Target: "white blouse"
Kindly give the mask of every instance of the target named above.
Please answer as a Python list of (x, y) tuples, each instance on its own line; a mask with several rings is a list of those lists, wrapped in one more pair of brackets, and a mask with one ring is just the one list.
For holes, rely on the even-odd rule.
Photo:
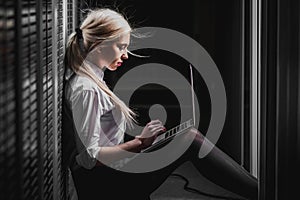
[[(77, 75), (73, 75), (67, 82), (65, 86), (65, 97), (70, 113), (73, 119), (73, 123), (77, 152), (76, 160), (79, 165), (85, 168), (90, 169), (96, 165), (96, 159), (100, 160), (99, 150), (104, 146), (113, 146), (123, 142), (124, 134), (126, 127), (124, 116), (114, 105), (106, 93), (98, 87), (96, 83), (87, 77)], [(90, 63), (91, 67), (100, 80), (104, 83), (103, 78), (105, 72), (95, 65)]]

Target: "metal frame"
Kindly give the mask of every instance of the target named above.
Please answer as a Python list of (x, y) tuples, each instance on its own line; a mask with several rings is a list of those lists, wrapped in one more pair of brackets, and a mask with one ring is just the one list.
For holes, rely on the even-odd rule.
[(59, 199), (60, 190), (59, 190), (58, 169), (59, 168), (58, 163), (58, 131), (57, 133), (58, 128), (57, 123), (58, 125), (58, 118), (57, 120), (58, 112), (58, 61), (57, 56), (58, 46), (57, 29), (58, 5), (57, 0), (52, 0), (52, 32), (52, 73), (53, 80), (52, 78), (53, 84), (53, 119), (52, 123), (53, 129), (53, 152), (54, 150), (53, 157), (53, 199), (55, 200)]
[(37, 78), (37, 104), (38, 106), (37, 111), (38, 141), (38, 156), (39, 168), (38, 166), (39, 186), (39, 193), (40, 197), (38, 198), (43, 198), (44, 187), (43, 182), (44, 182), (43, 171), (43, 160), (44, 162), (43, 155), (43, 148), (44, 144), (43, 137), (44, 139), (43, 125), (42, 127), (43, 121), (43, 80), (42, 63), (43, 58), (42, 54), (43, 50), (42, 44), (43, 44), (42, 40), (43, 40), (42, 36), (43, 32), (43, 20), (42, 22), (43, 16), (43, 2), (41, 1), (36, 1), (36, 14), (37, 12), (36, 21), (37, 29), (36, 33), (37, 39), (37, 56), (36, 61), (38, 66), (36, 70), (37, 70), (36, 74)]
[(251, 105), (250, 118), (250, 171), (256, 178), (258, 175), (258, 142), (260, 126), (259, 122), (260, 120), (260, 72), (261, 68), (260, 63), (260, 42), (261, 28), (260, 30), (261, 11), (260, 0), (253, 0), (251, 5), (252, 9), (251, 18), (252, 18), (251, 22), (251, 42), (252, 40), (251, 53), (251, 94), (250, 107)]

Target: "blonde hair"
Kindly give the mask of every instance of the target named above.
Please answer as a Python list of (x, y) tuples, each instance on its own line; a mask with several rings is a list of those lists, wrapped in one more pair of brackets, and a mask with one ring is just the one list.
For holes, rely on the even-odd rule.
[(84, 62), (89, 52), (91, 52), (98, 46), (105, 41), (111, 41), (119, 37), (123, 34), (132, 30), (128, 22), (123, 15), (111, 9), (107, 8), (103, 8), (99, 9), (91, 10), (87, 15), (85, 19), (82, 23), (80, 27), (80, 35), (74, 31), (69, 37), (66, 49), (65, 60), (65, 66), (71, 68), (76, 74), (86, 76), (92, 79), (98, 86), (101, 89), (110, 97), (112, 101), (121, 111), (124, 115), (127, 123), (132, 127), (134, 121), (135, 122), (135, 118), (136, 114), (122, 101), (98, 78), (94, 72), (89, 66), (88, 62)]

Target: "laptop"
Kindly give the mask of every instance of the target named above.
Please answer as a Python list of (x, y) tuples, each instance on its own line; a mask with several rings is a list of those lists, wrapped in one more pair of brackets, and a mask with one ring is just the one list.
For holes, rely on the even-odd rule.
[(192, 103), (191, 101), (192, 107), (192, 117), (188, 120), (164, 132), (158, 135), (157, 137), (152, 144), (152, 145), (147, 148), (144, 149), (140, 152), (150, 152), (158, 149), (164, 146), (165, 145), (175, 137), (182, 134), (182, 133), (186, 133), (186, 130), (191, 129), (189, 128), (195, 127), (196, 122), (195, 107), (194, 96), (194, 91), (193, 72), (193, 68), (190, 63), (190, 71), (191, 91), (191, 95)]

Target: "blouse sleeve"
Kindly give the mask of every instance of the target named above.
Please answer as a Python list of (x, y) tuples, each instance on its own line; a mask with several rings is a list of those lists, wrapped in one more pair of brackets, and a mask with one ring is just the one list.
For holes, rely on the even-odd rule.
[(74, 124), (79, 138), (81, 142), (81, 150), (76, 158), (78, 164), (87, 168), (92, 168), (96, 163), (96, 157), (100, 150), (99, 142), (101, 130), (100, 117), (102, 115), (103, 109), (100, 109), (97, 95), (95, 91), (89, 90), (82, 90), (72, 101), (72, 109)]

